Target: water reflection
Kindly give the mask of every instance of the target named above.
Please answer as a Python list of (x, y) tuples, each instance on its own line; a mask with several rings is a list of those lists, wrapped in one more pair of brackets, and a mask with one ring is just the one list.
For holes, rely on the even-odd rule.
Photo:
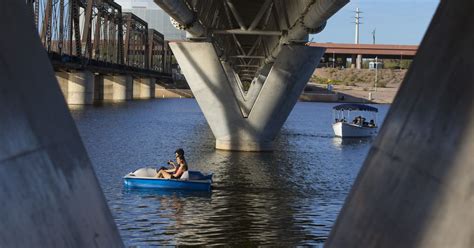
[[(346, 196), (370, 146), (371, 139), (344, 140), (333, 137), (331, 126), (333, 104), (319, 103), (298, 103), (283, 128), (275, 143), (275, 151), (266, 153), (229, 152), (214, 149), (215, 140), (198, 106), (193, 99), (144, 101), (100, 107), (87, 107), (72, 112), (77, 124), (122, 237), (127, 246), (184, 245), (255, 246), (319, 246), (326, 239)], [(191, 169), (215, 173), (213, 193), (124, 189), (122, 179), (125, 174), (145, 165), (161, 166), (171, 158), (176, 147), (183, 147)], [(387, 108), (379, 108), (383, 116)]]
[(375, 136), (373, 137), (353, 138), (349, 138), (333, 137), (332, 139), (334, 147), (340, 150), (341, 150), (346, 147), (355, 147), (357, 146), (371, 144), (375, 138)]

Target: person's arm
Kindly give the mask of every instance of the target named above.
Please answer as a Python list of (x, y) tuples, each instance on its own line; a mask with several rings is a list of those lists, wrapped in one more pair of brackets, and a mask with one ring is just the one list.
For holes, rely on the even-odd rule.
[(183, 174), (184, 170), (183, 171), (184, 165), (182, 165), (184, 164), (180, 165), (178, 169), (176, 171), (174, 175), (174, 177), (178, 178)]
[(168, 164), (173, 166), (173, 168), (165, 170), (166, 172), (170, 173), (174, 173), (177, 169), (177, 167), (174, 162), (170, 160), (169, 162), (168, 160)]

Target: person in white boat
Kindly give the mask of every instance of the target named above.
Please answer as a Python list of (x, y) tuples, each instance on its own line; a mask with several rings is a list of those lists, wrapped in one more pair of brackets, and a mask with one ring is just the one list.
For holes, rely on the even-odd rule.
[(352, 124), (361, 125), (362, 125), (363, 121), (363, 120), (362, 116), (357, 116), (352, 122)]
[(187, 178), (188, 172), (188, 166), (186, 160), (184, 156), (184, 149), (180, 148), (175, 151), (176, 163), (172, 161), (167, 162), (175, 168), (169, 169), (167, 169), (162, 167), (158, 172), (156, 176), (157, 178), (174, 179), (185, 179), (186, 176)]
[(371, 119), (368, 125), (368, 127), (376, 127), (375, 123), (373, 119)]

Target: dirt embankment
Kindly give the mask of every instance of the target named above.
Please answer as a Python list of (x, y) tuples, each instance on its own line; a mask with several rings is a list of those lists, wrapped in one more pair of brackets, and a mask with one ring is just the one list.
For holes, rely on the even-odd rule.
[(318, 83), (325, 84), (330, 83), (335, 85), (358, 86), (366, 87), (369, 86), (373, 86), (375, 82), (376, 75), (377, 73), (377, 87), (381, 88), (390, 87), (399, 87), (400, 84), (405, 76), (406, 70), (394, 69), (378, 69), (377, 72), (375, 70), (363, 69), (358, 70), (356, 69), (347, 69), (325, 68), (318, 68), (312, 76), (310, 81), (314, 83)]
[(386, 103), (390, 103), (392, 102), (405, 75), (407, 70), (393, 69), (381, 69), (377, 70), (377, 83), (375, 83), (376, 77), (376, 71), (367, 69), (347, 69), (325, 68), (318, 68), (311, 78), (305, 92), (320, 92), (319, 88), (323, 88), (327, 89), (332, 87), (332, 91), (338, 95), (337, 100), (344, 102), (363, 102)]

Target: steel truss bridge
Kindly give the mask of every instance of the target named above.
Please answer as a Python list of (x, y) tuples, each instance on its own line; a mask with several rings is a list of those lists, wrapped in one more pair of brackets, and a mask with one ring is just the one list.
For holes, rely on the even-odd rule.
[(55, 70), (89, 70), (99, 73), (107, 74), (120, 73), (127, 73), (131, 75), (170, 78), (172, 55), (167, 42), (162, 34), (153, 29), (148, 29), (148, 23), (131, 13), (123, 13), (120, 5), (110, 0), (27, 0), (27, 3), (32, 11), (37, 29), (42, 43), (48, 53)]

